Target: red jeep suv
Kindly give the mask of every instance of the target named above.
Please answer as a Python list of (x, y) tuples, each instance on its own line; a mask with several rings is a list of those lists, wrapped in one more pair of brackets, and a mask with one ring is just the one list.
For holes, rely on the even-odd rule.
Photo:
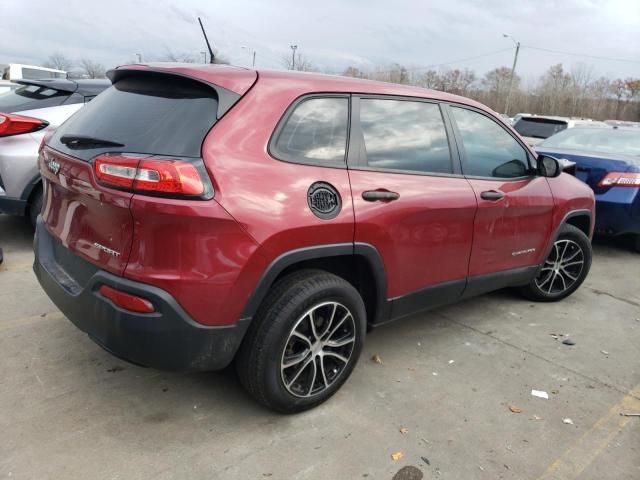
[(536, 154), (494, 112), (469, 99), (419, 88), (324, 75), (250, 70), (226, 66), (154, 64), (121, 67), (108, 73), (113, 85), (63, 124), (41, 147), (39, 164), (44, 182), (44, 200), (35, 241), (35, 272), (46, 293), (75, 325), (112, 354), (140, 365), (173, 370), (215, 370), (234, 362), (242, 383), (257, 400), (276, 411), (298, 412), (323, 402), (340, 388), (355, 367), (368, 328), (457, 300), (504, 287), (519, 287), (529, 299), (553, 302), (578, 289), (590, 269), (594, 209), (593, 193), (586, 185), (562, 171), (556, 159)]

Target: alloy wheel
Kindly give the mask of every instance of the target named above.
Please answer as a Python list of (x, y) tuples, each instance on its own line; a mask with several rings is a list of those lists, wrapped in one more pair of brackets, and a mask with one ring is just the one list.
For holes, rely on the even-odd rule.
[(536, 285), (542, 292), (552, 295), (559, 295), (571, 288), (579, 278), (584, 267), (585, 256), (583, 250), (575, 241), (567, 239), (559, 239), (554, 244), (552, 250), (535, 280)]
[(348, 308), (337, 302), (332, 301), (321, 303), (307, 310), (295, 323), (287, 339), (281, 359), (281, 377), (284, 385), (288, 392), (297, 397), (312, 397), (328, 389), (344, 372), (351, 358), (356, 341), (356, 330), (354, 317)]

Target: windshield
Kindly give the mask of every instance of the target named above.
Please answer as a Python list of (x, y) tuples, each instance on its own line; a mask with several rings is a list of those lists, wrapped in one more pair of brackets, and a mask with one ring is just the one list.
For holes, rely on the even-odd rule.
[(520, 135), (527, 137), (540, 138), (545, 139), (567, 128), (567, 124), (565, 121), (531, 117), (523, 117), (515, 123), (514, 128)]
[(586, 151), (614, 155), (619, 154), (631, 156), (640, 156), (640, 130), (637, 131), (628, 129), (610, 128), (599, 128), (577, 128), (566, 130), (546, 140), (539, 145), (540, 148), (554, 148)]

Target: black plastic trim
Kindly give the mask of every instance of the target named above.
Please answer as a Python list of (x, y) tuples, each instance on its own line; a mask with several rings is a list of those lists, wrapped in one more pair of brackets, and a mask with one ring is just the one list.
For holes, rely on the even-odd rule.
[(390, 320), (394, 320), (452, 303), (460, 299), (467, 283), (467, 279), (461, 279), (450, 281), (427, 287), (403, 296), (392, 300), (392, 310)]
[(585, 209), (578, 209), (567, 212), (560, 223), (558, 225), (551, 240), (547, 246), (545, 250), (545, 258), (547, 258), (550, 253), (554, 243), (559, 238), (560, 232), (562, 228), (567, 222), (570, 218), (583, 216), (587, 216), (589, 219), (589, 233), (587, 236), (591, 239), (594, 229), (594, 221), (591, 210)]
[(253, 317), (278, 275), (287, 268), (299, 262), (327, 257), (346, 256), (356, 255), (365, 258), (373, 272), (376, 294), (376, 317), (370, 320), (375, 324), (381, 318), (388, 314), (388, 310), (385, 306), (386, 296), (386, 275), (380, 254), (373, 246), (363, 243), (341, 243), (300, 248), (284, 253), (278, 257), (266, 268), (257, 284), (242, 313), (242, 317)]
[(528, 284), (536, 275), (541, 265), (534, 265), (530, 266), (522, 267), (471, 277), (468, 278), (466, 287), (461, 298), (467, 298), (475, 296), (508, 287), (514, 287)]
[[(101, 346), (118, 357), (136, 364), (160, 369), (182, 371), (204, 371), (224, 368), (231, 362), (250, 323), (251, 318), (242, 318), (235, 325), (214, 327), (196, 323), (168, 292), (156, 287), (120, 277), (99, 269), (61, 246), (49, 233), (40, 216), (36, 226), (34, 271), (43, 289), (65, 316)], [(156, 312), (149, 314), (137, 313), (122, 309), (101, 295), (98, 290), (103, 285), (108, 285), (120, 290), (144, 297), (153, 303)]]

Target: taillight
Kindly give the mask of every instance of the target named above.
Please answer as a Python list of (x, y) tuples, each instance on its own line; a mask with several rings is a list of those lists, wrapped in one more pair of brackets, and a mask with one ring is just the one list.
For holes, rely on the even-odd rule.
[(610, 172), (598, 183), (598, 187), (611, 187), (615, 186), (624, 187), (640, 187), (640, 173), (626, 172)]
[(0, 113), (0, 137), (3, 137), (27, 133), (31, 133), (42, 129), (48, 126), (50, 124), (43, 120), (19, 115)]
[(121, 291), (106, 285), (102, 285), (99, 289), (99, 293), (110, 300), (115, 304), (120, 307), (127, 310), (140, 313), (153, 313), (155, 309), (152, 303), (147, 299)]
[(155, 195), (203, 199), (210, 199), (213, 195), (213, 189), (201, 159), (186, 158), (172, 158), (156, 156), (144, 156), (132, 154), (107, 154), (98, 156), (95, 160), (94, 166), (98, 183), (108, 187)]

